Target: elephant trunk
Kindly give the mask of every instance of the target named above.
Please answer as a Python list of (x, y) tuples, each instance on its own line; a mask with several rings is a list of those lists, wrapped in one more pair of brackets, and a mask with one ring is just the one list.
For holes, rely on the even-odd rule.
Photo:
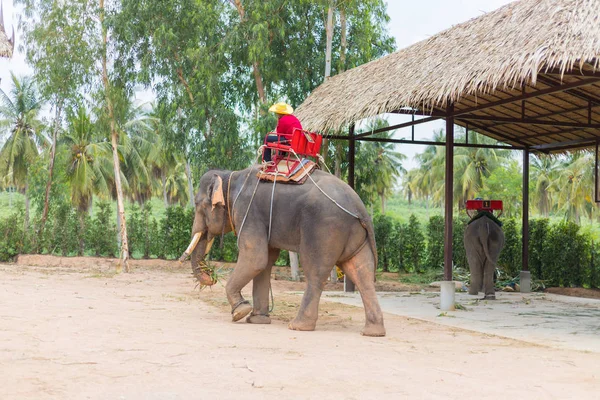
[(208, 254), (214, 240), (214, 237), (201, 239), (203, 233), (196, 233), (192, 239), (190, 245), (179, 261), (185, 260), (189, 254), (192, 267), (192, 273), (201, 285), (208, 286), (214, 285), (216, 282), (211, 275), (209, 269), (204, 261), (204, 257)]

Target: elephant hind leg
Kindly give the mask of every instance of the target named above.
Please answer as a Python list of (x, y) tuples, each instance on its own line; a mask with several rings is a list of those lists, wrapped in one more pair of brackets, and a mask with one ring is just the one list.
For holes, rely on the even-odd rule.
[(483, 277), (483, 291), (485, 295), (483, 299), (490, 300), (496, 300), (495, 294), (494, 275), (495, 269), (495, 265), (491, 261), (486, 259), (483, 268), (484, 268)]
[(469, 287), (469, 295), (477, 295), (482, 290), (483, 286), (483, 271), (485, 260), (485, 255), (480, 253), (472, 246), (465, 245), (468, 264), (469, 264), (470, 273), (470, 277), (471, 283)]
[(365, 326), (361, 332), (362, 335), (369, 336), (385, 336), (386, 332), (384, 325), (382, 312), (376, 294), (374, 280), (375, 282), (374, 259), (370, 246), (364, 246), (360, 252), (348, 261), (342, 263), (341, 267), (344, 272), (356, 285), (360, 293), (364, 307), (366, 319)]
[(301, 246), (299, 254), (302, 267), (306, 278), (307, 284), (297, 316), (287, 325), (290, 330), (311, 331), (315, 330), (318, 317), (318, 309), (321, 295), (325, 284), (330, 274), (331, 269), (335, 262), (335, 258), (325, 256), (328, 252), (325, 244), (314, 241), (309, 245)]

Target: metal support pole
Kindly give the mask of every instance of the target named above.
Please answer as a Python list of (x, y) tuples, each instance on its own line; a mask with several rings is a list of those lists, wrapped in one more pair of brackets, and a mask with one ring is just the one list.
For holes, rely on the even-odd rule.
[[(445, 172), (445, 233), (444, 256), (444, 280), (452, 281), (452, 240), (453, 196), (453, 161), (454, 127), (454, 118), (449, 116), (446, 120), (446, 144), (445, 161), (446, 165)], [(447, 111), (450, 115), (455, 110), (453, 104), (450, 104)]]
[(529, 237), (529, 159), (529, 155), (530, 153), (529, 148), (525, 148), (523, 152), (523, 201), (522, 224), (522, 270), (520, 274), (520, 282), (521, 292), (527, 293), (531, 291), (531, 279), (528, 264), (529, 257), (528, 253)]
[(598, 147), (600, 147), (600, 140), (596, 139), (596, 151), (594, 154), (594, 186), (595, 184), (594, 191), (594, 200), (596, 203), (600, 203), (600, 197), (598, 194)]
[[(349, 148), (348, 159), (349, 163), (348, 170), (348, 183), (351, 188), (355, 190), (355, 139), (354, 141), (355, 125), (351, 124), (349, 130)], [(344, 292), (355, 292), (355, 287), (354, 283), (345, 273), (344, 278)]]
[(349, 129), (349, 148), (348, 159), (349, 163), (348, 170), (348, 183), (351, 188), (355, 190), (355, 142), (354, 138), (355, 126), (356, 125), (352, 124)]
[(443, 311), (450, 311), (455, 309), (454, 300), (455, 287), (453, 282), (452, 271), (452, 266), (453, 250), (452, 246), (453, 232), (453, 161), (454, 139), (454, 118), (451, 116), (454, 111), (454, 105), (450, 103), (447, 109), (446, 125), (445, 180), (445, 229), (444, 252), (444, 281), (440, 290), (440, 309)]
[[(415, 139), (415, 125), (413, 124), (411, 127), (411, 136), (413, 142)], [(414, 123), (415, 119), (415, 114), (412, 114), (412, 122)]]

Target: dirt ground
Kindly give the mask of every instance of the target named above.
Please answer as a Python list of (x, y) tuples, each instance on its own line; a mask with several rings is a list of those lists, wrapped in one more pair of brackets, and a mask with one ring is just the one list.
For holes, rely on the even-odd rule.
[(362, 308), (323, 301), (316, 332), (295, 332), (287, 329), (286, 322), (295, 315), (301, 296), (297, 294), (304, 284), (274, 279), (272, 283), (275, 301), (274, 320), (272, 325), (232, 324), (222, 284), (199, 292), (186, 266), (158, 263), (148, 268), (135, 268), (131, 274), (115, 274), (112, 267), (86, 259), (74, 266), (50, 262), (50, 267), (0, 264), (0, 399), (251, 399), (275, 398), (330, 399), (380, 399), (385, 398), (462, 399), (466, 398), (597, 399), (600, 380), (597, 364), (598, 354), (560, 350), (387, 314), (385, 318), (388, 335), (383, 338), (368, 338), (358, 335), (365, 319)]
[(562, 295), (579, 297), (596, 299), (600, 299), (600, 289), (576, 288), (568, 288), (555, 287), (551, 288), (548, 288), (543, 292)]

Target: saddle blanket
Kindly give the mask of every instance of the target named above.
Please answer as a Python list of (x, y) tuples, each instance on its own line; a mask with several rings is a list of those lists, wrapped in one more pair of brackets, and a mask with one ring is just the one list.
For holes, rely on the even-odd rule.
[(309, 176), (314, 170), (319, 168), (318, 164), (308, 159), (303, 159), (290, 171), (288, 171), (288, 161), (284, 160), (280, 160), (277, 166), (277, 169), (272, 171), (258, 171), (257, 176), (260, 180), (272, 182), (276, 180), (277, 182), (295, 184), (303, 184)]

